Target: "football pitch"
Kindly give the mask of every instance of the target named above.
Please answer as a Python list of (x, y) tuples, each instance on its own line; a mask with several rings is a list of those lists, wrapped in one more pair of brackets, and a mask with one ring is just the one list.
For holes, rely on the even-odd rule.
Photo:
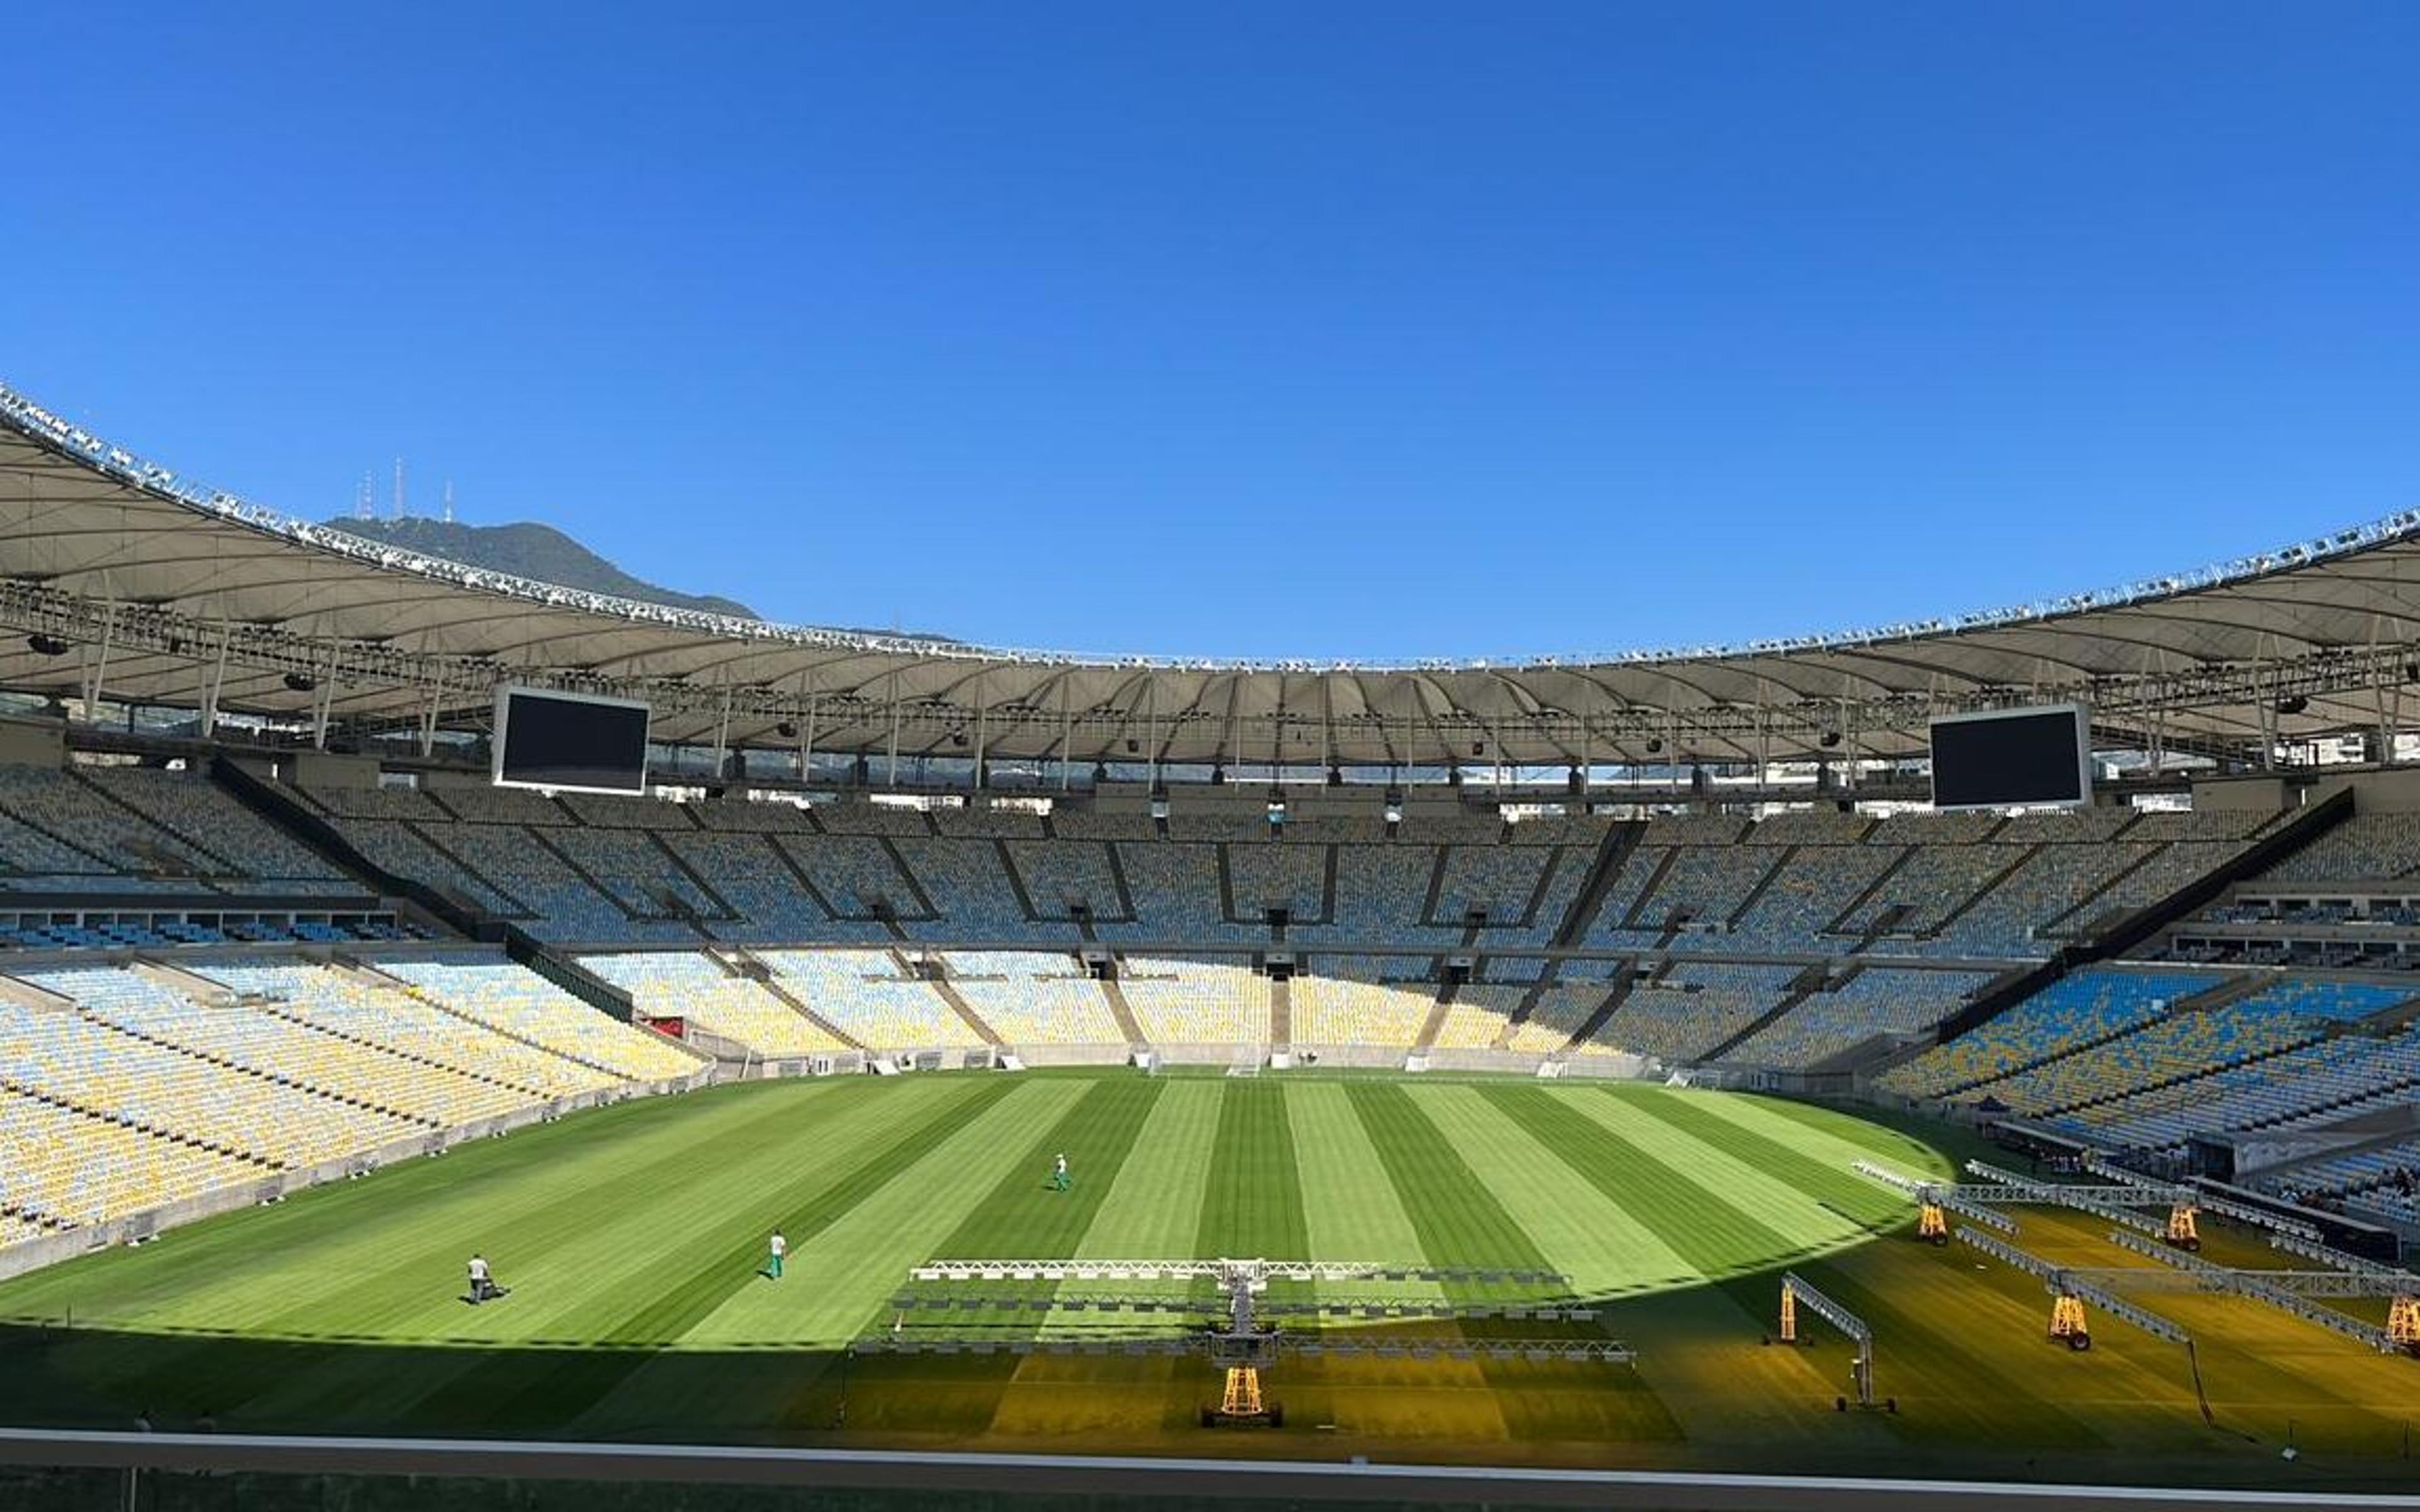
[[(11, 1368), (0, 1381), (0, 1415), (16, 1424), (124, 1427), (135, 1417), (240, 1429), (1338, 1457), (1728, 1469), (2000, 1473), (2343, 1484), (2396, 1479), (2420, 1362), (2377, 1357), (2329, 1333), (2235, 1299), (2163, 1295), (2153, 1304), (2195, 1332), (2195, 1355), (2104, 1320), (2087, 1354), (2051, 1344), (2040, 1282), (1909, 1239), (1910, 1203), (1849, 1170), (1858, 1158), (1947, 1177), (1962, 1136), (1761, 1097), (1648, 1086), (1370, 1075), (1148, 1076), (1124, 1071), (766, 1082), (621, 1104), (194, 1226), (0, 1285)], [(1171, 1260), (1225, 1256), (1556, 1273), (1600, 1315), (1576, 1332), (1629, 1344), (1637, 1363), (1290, 1355), (1269, 1373), (1283, 1428), (1204, 1430), (1198, 1411), (1218, 1390), (1206, 1359), (1039, 1352), (850, 1357), (848, 1343), (892, 1328), (910, 1268), (936, 1258)], [(1799, 1349), (1771, 1343), (1780, 1272), (1793, 1269), (1872, 1323), (1885, 1412), (1839, 1412), (1850, 1351), (1818, 1324)], [(2102, 1223), (2027, 1210), (2021, 1242), (2067, 1264), (2118, 1264)], [(1491, 1338), (1537, 1336), (1538, 1324), (1496, 1319), (1299, 1325)], [(475, 1308), (462, 1300), (464, 1261), (481, 1251), (512, 1295)], [(1504, 1291), (1453, 1279), (1396, 1288), (1409, 1301), (1504, 1301)], [(2263, 1247), (2221, 1230), (2212, 1257), (2255, 1265)], [(774, 1229), (789, 1241), (784, 1277), (762, 1274)], [(1057, 1312), (1026, 1324), (1028, 1334), (1081, 1326)], [(1054, 1191), (1051, 1164), (1063, 1151), (1073, 1180)], [(1186, 1281), (1133, 1283), (1181, 1297)]]

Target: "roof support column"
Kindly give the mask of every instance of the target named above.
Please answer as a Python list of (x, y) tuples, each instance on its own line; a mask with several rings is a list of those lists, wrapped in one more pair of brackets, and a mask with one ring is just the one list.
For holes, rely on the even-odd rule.
[(811, 670), (806, 675), (807, 687), (806, 707), (799, 754), (799, 778), (802, 784), (810, 781), (819, 704), (819, 694), (814, 684), (814, 674)]
[(2381, 765), (2394, 763), (2400, 705), (2401, 683), (2400, 671), (2391, 654), (2382, 650), (2380, 643), (2381, 632), (2384, 627), (2374, 615), (2370, 651), (2372, 683), (2377, 717), (2377, 748), (2374, 758)]
[(417, 744), (418, 753), (424, 760), (433, 755), (434, 740), (442, 712), (444, 686), (442, 671), (433, 664), (429, 679), (427, 706), (418, 718)]
[(85, 719), (89, 724), (96, 719), (96, 707), (104, 690), (107, 666), (113, 649), (115, 625), (118, 609), (117, 602), (113, 598), (106, 604), (102, 624), (102, 633), (96, 651), (85, 658), (81, 692)]
[(715, 778), (719, 780), (722, 777), (729, 748), (729, 733), (734, 700), (734, 690), (727, 683), (724, 688), (718, 717), (712, 764)]
[(1157, 678), (1148, 678), (1145, 683), (1145, 741), (1149, 748), (1147, 773), (1150, 791), (1156, 793), (1159, 784), (1160, 762), (1163, 748), (1158, 743), (1156, 724)]
[(974, 751), (973, 788), (979, 792), (985, 788), (987, 739), (987, 698), (984, 696), (982, 673), (978, 673), (975, 679), (976, 705), (976, 727)]
[(335, 686), (335, 653), (333, 643), (327, 650), (325, 662), (316, 680), (313, 702), (313, 743), (316, 749), (326, 750)]
[(231, 641), (231, 628), (223, 621), (211, 671), (204, 685), (199, 714), (199, 733), (206, 740), (214, 734)]
[(1068, 676), (1063, 673), (1060, 682), (1060, 699), (1062, 705), (1062, 735), (1059, 747), (1061, 772), (1060, 789), (1063, 792), (1070, 790), (1072, 779), (1072, 703), (1068, 689)]
[(898, 696), (897, 672), (895, 667), (889, 676), (890, 725), (886, 785), (894, 789), (898, 786), (898, 755), (902, 716), (902, 710)]

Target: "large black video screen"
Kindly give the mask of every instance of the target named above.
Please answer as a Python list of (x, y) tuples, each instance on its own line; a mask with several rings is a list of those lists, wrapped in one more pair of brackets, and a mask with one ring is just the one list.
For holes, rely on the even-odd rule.
[(2085, 804), (2090, 797), (2089, 724), (2087, 711), (2078, 706), (2065, 705), (1935, 719), (1930, 726), (1933, 805), (1940, 809), (1963, 809)]
[(650, 709), (644, 703), (507, 687), (498, 693), (492, 778), (498, 784), (552, 789), (639, 794), (644, 791)]

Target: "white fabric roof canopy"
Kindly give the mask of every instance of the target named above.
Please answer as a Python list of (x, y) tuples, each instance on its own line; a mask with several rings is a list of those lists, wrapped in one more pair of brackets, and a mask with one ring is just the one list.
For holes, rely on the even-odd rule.
[(2229, 568), (2033, 609), (1860, 634), (1705, 651), (1466, 664), (1235, 663), (1019, 652), (741, 621), (636, 604), (440, 563), (295, 521), (180, 480), (0, 389), (0, 687), (74, 696), (97, 670), (107, 699), (196, 706), (214, 685), (222, 710), (307, 716), (320, 703), (337, 723), (484, 718), (495, 684), (513, 680), (633, 694), (657, 704), (657, 738), (788, 747), (811, 736), (817, 749), (1035, 758), (1400, 764), (1504, 760), (1530, 764), (1919, 750), (1930, 714), (2075, 698), (2093, 703), (2105, 738), (2249, 745), (2271, 726), (2287, 738), (2400, 722), (2401, 688), (2420, 680), (2420, 515), (2406, 515)]

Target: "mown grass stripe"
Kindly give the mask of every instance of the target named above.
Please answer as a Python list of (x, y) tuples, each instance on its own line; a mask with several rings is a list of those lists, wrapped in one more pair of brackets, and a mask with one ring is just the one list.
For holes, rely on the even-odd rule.
[(1575, 1183), (1560, 1153), (1496, 1099), (1505, 1092), (1512, 1108), (1542, 1100), (1534, 1087), (1505, 1088), (1445, 1087), (1419, 1088), (1415, 1105), (1458, 1150), (1476, 1179), (1582, 1296), (1606, 1298), (1699, 1283), (1703, 1277), (1696, 1263), (1632, 1206), (1626, 1186), (1618, 1198), (1602, 1186)]
[(1196, 1247), (1198, 1257), (1299, 1258), (1309, 1254), (1310, 1237), (1284, 1088), (1274, 1080), (1246, 1079), (1225, 1083), (1210, 1167), (1203, 1187)]
[(1700, 1180), (1701, 1172), (1678, 1168), (1636, 1143), (1590, 1119), (1536, 1088), (1501, 1088), (1481, 1093), (1487, 1103), (1530, 1134), (1568, 1172), (1575, 1174), (1645, 1227), (1697, 1277), (1716, 1278), (1752, 1270), (1803, 1247), (1804, 1236), (1750, 1213), (1727, 1195)]
[[(1007, 1171), (935, 1251), (934, 1258), (1036, 1258), (1072, 1257), (1114, 1190), (1120, 1174), (1163, 1087), (1148, 1077), (1129, 1076), (1082, 1084), (1081, 1097), (1021, 1145), (1010, 1142), (1016, 1155)], [(1063, 1151), (1070, 1158), (1071, 1190), (1062, 1193), (1051, 1189), (1053, 1157)]]
[[(702, 1348), (745, 1347), (781, 1336), (833, 1350), (883, 1313), (909, 1267), (925, 1257), (939, 1236), (959, 1223), (984, 1180), (1010, 1179), (1017, 1134), (1061, 1116), (1083, 1099), (1081, 1086), (1066, 1083), (1014, 1083), (981, 1113), (927, 1142), (909, 1165), (855, 1201), (792, 1251), (786, 1276), (779, 1283), (758, 1278), (750, 1259), (743, 1286), (689, 1333), (684, 1350), (665, 1352), (627, 1378), (613, 1394), (587, 1403), (592, 1420), (631, 1419), (660, 1399), (675, 1381), (720, 1396), (727, 1388), (719, 1381), (701, 1388), (687, 1355)], [(798, 1389), (811, 1390), (833, 1357), (802, 1358), (794, 1354)], [(709, 1411), (739, 1412), (741, 1406), (728, 1402)]]
[[(641, 1283), (651, 1299), (600, 1336), (607, 1341), (679, 1341), (731, 1296), (752, 1286), (771, 1228), (780, 1225), (796, 1252), (925, 1161), (929, 1149), (1000, 1111), (1022, 1089), (978, 1082), (962, 1095), (885, 1133), (878, 1143), (853, 1160), (855, 1152), (805, 1134), (791, 1136), (782, 1153), (790, 1175), (777, 1199), (742, 1202), (737, 1195), (751, 1190), (760, 1172), (745, 1168), (699, 1175), (699, 1187), (721, 1187), (720, 1193), (701, 1192), (694, 1210), (702, 1222), (694, 1239), (659, 1258)], [(649, 1202), (634, 1215), (642, 1225), (669, 1226), (677, 1233), (687, 1215)], [(743, 1227), (740, 1213), (750, 1207), (773, 1209), (758, 1225)], [(818, 1149), (830, 1149), (835, 1157), (828, 1168), (813, 1158)], [(717, 1211), (734, 1213), (721, 1225), (709, 1225)]]
[(1095, 1169), (1090, 1161), (1075, 1173), (1088, 1194), (1105, 1190), (1105, 1197), (1073, 1253), (1079, 1257), (1101, 1258), (1189, 1258), (1199, 1231), (1201, 1199), (1211, 1167), (1223, 1092), (1218, 1083), (1150, 1080), (1156, 1095), (1125, 1154), (1110, 1173)]
[(1044, 1196), (1023, 1141), (1032, 1130), (1052, 1128), (1101, 1088), (1068, 1083), (1034, 1081), (1014, 1086), (980, 1116), (967, 1120), (917, 1149), (913, 1159), (867, 1190), (804, 1241), (794, 1240), (787, 1276), (778, 1284), (756, 1279), (762, 1239), (742, 1265), (743, 1285), (687, 1342), (704, 1344), (788, 1336), (831, 1346), (857, 1335), (901, 1288), (910, 1267), (956, 1246), (987, 1208), (995, 1212), (1001, 1189), (1015, 1183)]
[[(1425, 1115), (1407, 1088), (1388, 1083), (1358, 1082), (1344, 1086), (1349, 1103), (1414, 1229), (1425, 1258), (1437, 1265), (1544, 1269), (1556, 1263), (1503, 1202), (1501, 1189), (1472, 1165), (1466, 1151)], [(1423, 1088), (1423, 1104), (1439, 1089)]]
[[(1335, 1083), (1311, 1083), (1286, 1088), (1289, 1123), (1294, 1135), (1296, 1175), (1302, 1196), (1311, 1258), (1398, 1261), (1432, 1258), (1396, 1183), (1390, 1179), (1383, 1155), (1353, 1106), (1346, 1086)], [(1435, 1288), (1419, 1288), (1434, 1296)]]
[(1706, 1120), (1666, 1092), (1652, 1091), (1614, 1099), (1579, 1088), (1556, 1090), (1546, 1095), (1667, 1165), (1687, 1171), (1735, 1207), (1753, 1212), (1783, 1233), (1800, 1239), (1803, 1255), (1864, 1238), (1913, 1212), (1900, 1194), (1857, 1176), (1784, 1149), (1750, 1131), (1718, 1120)]
[(1829, 1108), (1743, 1093), (1712, 1093), (1691, 1089), (1658, 1089), (1659, 1098), (1708, 1118), (1719, 1119), (1758, 1134), (1785, 1149), (1836, 1171), (1844, 1171), (1858, 1159), (1871, 1160), (1914, 1175), (1955, 1177), (1956, 1160), (1914, 1136)]
[[(1571, 1272), (1502, 1199), (1507, 1172), (1497, 1166), (1497, 1151), (1483, 1137), (1459, 1141), (1432, 1115), (1457, 1088), (1362, 1084), (1351, 1088), (1352, 1107), (1387, 1170), (1399, 1200), (1419, 1232), (1423, 1258), (1435, 1265), (1487, 1269), (1560, 1269)], [(1485, 1412), (1508, 1438), (1519, 1440), (1618, 1440), (1632, 1443), (1677, 1437), (1678, 1430), (1661, 1404), (1627, 1368), (1592, 1365), (1549, 1366), (1481, 1360), (1468, 1377), (1490, 1393)], [(1508, 1319), (1466, 1319), (1450, 1326), (1467, 1338), (1562, 1333), (1559, 1327)], [(1449, 1298), (1461, 1303), (1501, 1302), (1537, 1296), (1539, 1288), (1457, 1282), (1443, 1288)]]
[[(1156, 1079), (1156, 1096), (1128, 1152), (1115, 1171), (1107, 1196), (1073, 1252), (1079, 1257), (1112, 1259), (1193, 1258), (1200, 1227), (1202, 1196), (1211, 1165), (1223, 1093), (1217, 1082)], [(1110, 1288), (1099, 1283), (1076, 1284), (1075, 1289), (1109, 1290), (1138, 1297), (1181, 1297), (1189, 1294), (1187, 1281), (1121, 1282)], [(1051, 1316), (1044, 1331), (1052, 1334), (1099, 1331), (1100, 1316)], [(1078, 1176), (1084, 1180), (1097, 1175), (1088, 1166)]]

